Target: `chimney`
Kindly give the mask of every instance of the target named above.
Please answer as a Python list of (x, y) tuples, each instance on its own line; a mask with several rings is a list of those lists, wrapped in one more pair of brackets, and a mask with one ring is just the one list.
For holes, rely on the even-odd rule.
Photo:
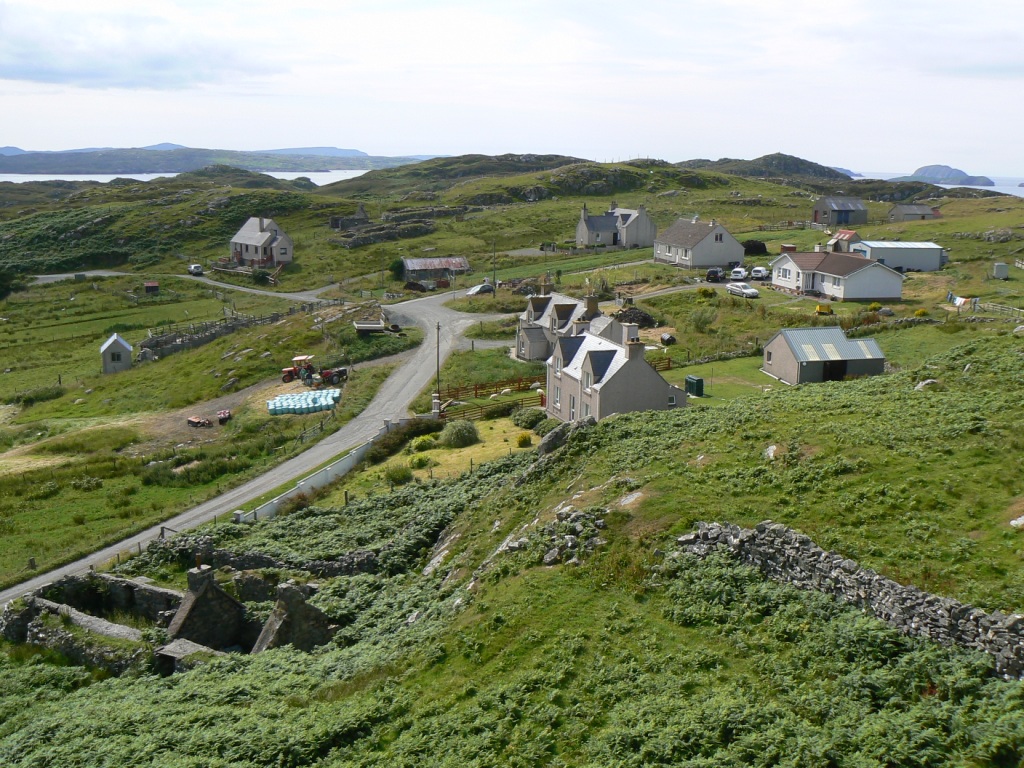
[(628, 345), (639, 340), (639, 327), (637, 323), (622, 323), (622, 345)]
[(259, 232), (263, 232), (265, 226), (264, 219), (261, 215), (261, 217), (259, 217)]
[(626, 344), (626, 348), (628, 360), (631, 361), (643, 358), (645, 349), (643, 342), (636, 340), (637, 341), (632, 341)]
[(692, 218), (691, 223), (696, 224), (697, 223), (699, 219), (699, 215), (695, 214)]
[(717, 223), (715, 219), (713, 218), (712, 218), (709, 223), (709, 227), (715, 227)]
[(551, 284), (546, 277), (542, 282), (539, 287), (540, 293), (539, 295), (544, 296), (550, 295), (551, 291)]
[(589, 320), (601, 314), (599, 307), (599, 300), (596, 295), (590, 294), (585, 297), (586, 314), (585, 315), (586, 319)]

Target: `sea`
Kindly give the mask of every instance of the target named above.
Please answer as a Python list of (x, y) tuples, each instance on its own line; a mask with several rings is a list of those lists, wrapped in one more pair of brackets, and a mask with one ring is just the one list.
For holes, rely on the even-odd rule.
[[(1003, 177), (989, 176), (995, 184), (990, 186), (944, 185), (938, 185), (947, 188), (952, 188), (956, 186), (963, 186), (967, 188), (990, 191), (1012, 196), (1024, 197), (1024, 187), (1018, 186), (1024, 182), (1024, 177)], [(856, 178), (886, 180), (902, 176), (910, 175), (911, 172), (902, 173), (892, 172), (864, 172)]]
[[(177, 173), (132, 173), (124, 174), (0, 174), (0, 182), (10, 182), (19, 183), (35, 181), (65, 180), (70, 181), (96, 181), (106, 183), (118, 178), (127, 178), (142, 181), (150, 181), (157, 178), (166, 177), (175, 177)], [(301, 177), (307, 177), (315, 184), (320, 186), (357, 177), (367, 172), (366, 170), (332, 170), (330, 171), (281, 172), (261, 172), (267, 175), (284, 180), (291, 180)]]

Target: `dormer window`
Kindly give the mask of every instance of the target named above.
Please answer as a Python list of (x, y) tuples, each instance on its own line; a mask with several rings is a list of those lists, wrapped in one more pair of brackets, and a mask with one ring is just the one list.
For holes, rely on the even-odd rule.
[(593, 379), (592, 372), (588, 371), (583, 371), (583, 387), (588, 390), (592, 387)]

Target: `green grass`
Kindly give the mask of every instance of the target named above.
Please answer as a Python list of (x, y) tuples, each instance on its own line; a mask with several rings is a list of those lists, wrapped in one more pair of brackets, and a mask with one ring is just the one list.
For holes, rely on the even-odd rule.
[[(543, 364), (523, 362), (510, 358), (506, 348), (471, 351), (455, 351), (441, 367), (441, 382), (442, 392), (447, 386), (455, 387), (482, 384), (522, 377), (526, 378), (533, 377), (543, 381), (545, 368)], [(433, 381), (413, 402), (410, 408), (416, 413), (429, 412), (431, 405), (431, 395), (435, 388)]]

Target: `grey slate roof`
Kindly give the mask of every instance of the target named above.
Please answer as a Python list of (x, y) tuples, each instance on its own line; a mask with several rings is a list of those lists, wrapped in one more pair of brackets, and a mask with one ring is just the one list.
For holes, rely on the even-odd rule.
[(260, 230), (260, 217), (250, 217), (232, 238), (231, 243), (245, 244), (260, 247), (270, 244), (276, 238), (274, 231), (280, 232), (280, 227), (271, 219), (263, 219), (263, 231)]
[(896, 204), (890, 210), (890, 214), (895, 213), (917, 215), (934, 215), (933, 207), (922, 204)]
[(782, 336), (793, 353), (796, 360), (802, 362), (862, 359), (885, 359), (884, 354), (874, 339), (848, 340), (841, 328), (834, 327), (783, 329), (777, 334)]
[(845, 211), (857, 211), (866, 210), (866, 205), (863, 199), (846, 197), (823, 197), (816, 203), (816, 207), (827, 207), (832, 210)]
[(655, 242), (687, 248), (693, 248), (709, 236), (715, 229), (717, 225), (699, 221), (695, 223), (689, 220), (679, 219), (656, 237)]

